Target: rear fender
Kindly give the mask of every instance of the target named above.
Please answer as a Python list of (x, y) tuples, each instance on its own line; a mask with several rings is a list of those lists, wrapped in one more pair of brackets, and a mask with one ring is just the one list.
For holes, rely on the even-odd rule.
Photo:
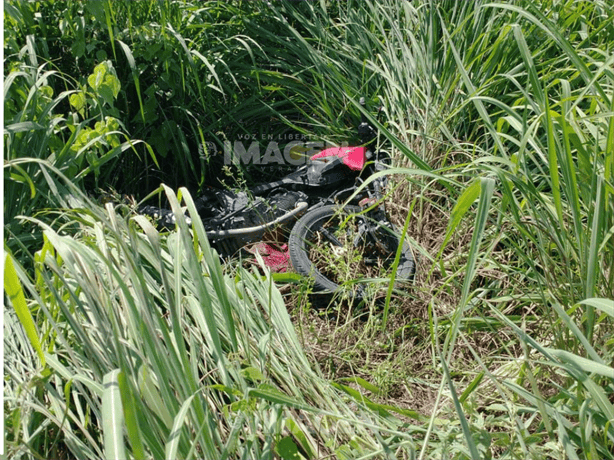
[(311, 157), (311, 160), (324, 159), (328, 157), (335, 157), (340, 158), (345, 166), (354, 171), (361, 171), (366, 163), (366, 147), (332, 147), (321, 151), (315, 155)]

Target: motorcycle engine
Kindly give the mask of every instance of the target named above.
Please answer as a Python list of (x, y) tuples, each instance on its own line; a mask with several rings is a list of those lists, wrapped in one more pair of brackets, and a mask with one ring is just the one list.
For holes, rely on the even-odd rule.
[(300, 201), (307, 201), (307, 195), (300, 191), (278, 190), (272, 192), (265, 198), (257, 196), (253, 197), (244, 192), (234, 193), (225, 191), (219, 194), (218, 198), (221, 202), (219, 208), (222, 212), (216, 218), (210, 219), (208, 227), (218, 230), (224, 230), (255, 227), (272, 221), (284, 215), (295, 208), (296, 204)]

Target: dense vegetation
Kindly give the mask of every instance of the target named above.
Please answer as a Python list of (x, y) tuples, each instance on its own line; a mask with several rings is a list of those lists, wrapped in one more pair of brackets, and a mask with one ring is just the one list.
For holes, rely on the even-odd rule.
[[(381, 0), (223, 1), (7, 1), (4, 5), (4, 243), (5, 450), (10, 458), (210, 458), (452, 458), (613, 459), (614, 453), (614, 7), (609, 0), (419, 1)], [(255, 137), (304, 135), (331, 143), (353, 139), (363, 94), (373, 107), (381, 104), (379, 146), (392, 154), (395, 164), (389, 209), (420, 257), (418, 277), (407, 296), (350, 307), (341, 300), (322, 312), (310, 304), (308, 281), (281, 291), (277, 278), (240, 264), (223, 265), (211, 250), (199, 221), (190, 228), (181, 217), (175, 231), (159, 233), (148, 220), (133, 213), (134, 201), (150, 198), (167, 202), (179, 215), (205, 185), (234, 185), (281, 174), (284, 166), (225, 165), (221, 153), (226, 140)]]

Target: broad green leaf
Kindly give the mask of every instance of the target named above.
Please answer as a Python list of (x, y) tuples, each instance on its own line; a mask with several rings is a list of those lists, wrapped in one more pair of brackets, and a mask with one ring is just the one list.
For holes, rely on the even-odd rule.
[(89, 76), (87, 80), (90, 87), (96, 92), (104, 82), (104, 79), (107, 74), (108, 63), (102, 62), (95, 67), (93, 73)]
[(102, 23), (105, 21), (105, 12), (102, 1), (91, 1), (85, 3), (85, 7), (88, 12), (95, 17), (96, 20)]
[(304, 458), (299, 452), (298, 448), (291, 436), (284, 436), (280, 441), (276, 443), (274, 451), (279, 455), (281, 459), (286, 460), (299, 460)]
[(288, 418), (285, 423), (286, 427), (294, 437), (298, 441), (305, 452), (306, 452), (309, 459), (316, 457), (314, 450), (312, 446), (304, 432), (292, 418)]
[(120, 82), (115, 73), (110, 61), (104, 61), (95, 67), (94, 71), (88, 78), (88, 83), (93, 90), (102, 97), (106, 103), (112, 106), (115, 99), (118, 95), (121, 88)]
[(84, 116), (84, 109), (86, 105), (86, 99), (85, 95), (81, 92), (77, 92), (69, 96), (69, 102), (73, 109), (77, 111), (81, 116)]
[(264, 376), (263, 376), (261, 371), (258, 369), (254, 367), (248, 367), (241, 370), (241, 375), (249, 381), (253, 382), (254, 383), (260, 382), (264, 380)]

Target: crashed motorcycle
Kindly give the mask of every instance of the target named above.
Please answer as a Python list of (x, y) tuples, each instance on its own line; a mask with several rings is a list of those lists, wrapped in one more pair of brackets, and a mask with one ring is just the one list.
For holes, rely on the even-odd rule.
[[(386, 153), (373, 149), (376, 131), (363, 116), (358, 131), (361, 141), (361, 146), (327, 148), (312, 156), (306, 164), (279, 180), (261, 184), (240, 192), (210, 188), (194, 202), (210, 243), (222, 257), (229, 257), (248, 244), (263, 241), (266, 235), (282, 228), (289, 237), (285, 246), (292, 268), (301, 275), (312, 277), (315, 291), (335, 292), (348, 288), (356, 295), (363, 295), (367, 285), (389, 280), (391, 271), (395, 269), (395, 286), (412, 280), (415, 270), (415, 261), (410, 247), (387, 217), (383, 201), (387, 175), (374, 175), (388, 167), (389, 159)], [(160, 227), (175, 228), (175, 217), (172, 211), (150, 206), (141, 206), (138, 212), (152, 217)]]

